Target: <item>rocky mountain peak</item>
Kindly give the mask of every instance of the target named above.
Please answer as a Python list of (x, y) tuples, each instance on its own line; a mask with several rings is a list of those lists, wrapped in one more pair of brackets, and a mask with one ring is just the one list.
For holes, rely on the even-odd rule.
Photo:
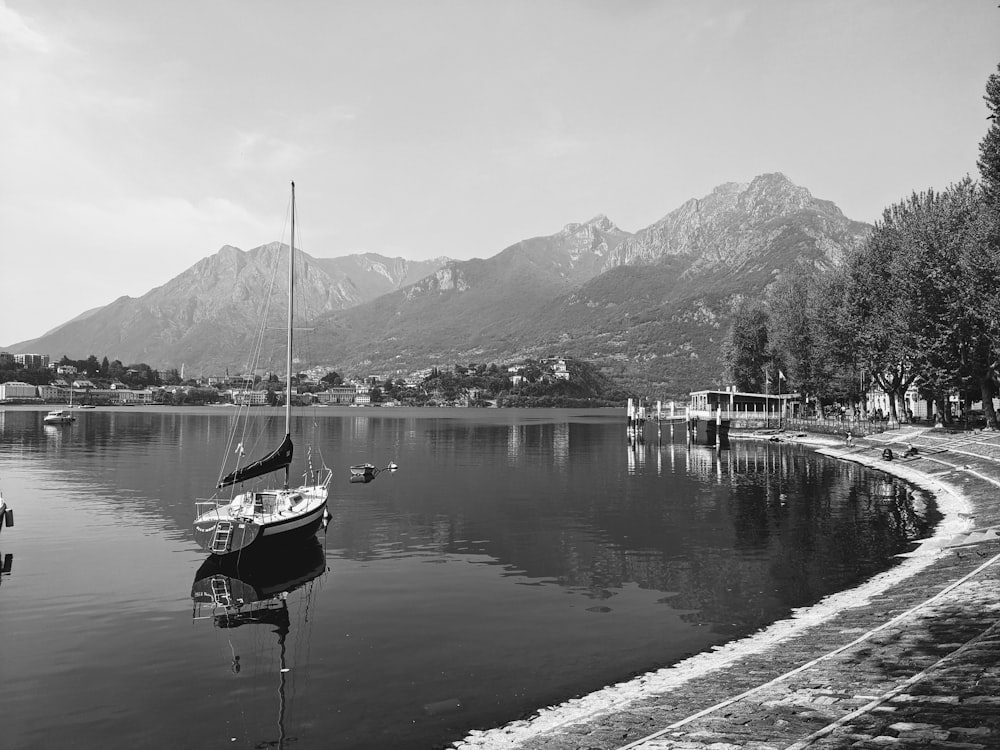
[(598, 230), (606, 232), (615, 231), (620, 231), (618, 227), (604, 214), (599, 214), (586, 222), (586, 225)]
[(607, 232), (622, 232), (605, 214), (599, 214), (583, 224), (577, 222), (566, 224), (560, 234), (567, 235), (581, 233), (593, 235), (594, 231)]
[[(724, 183), (701, 199), (691, 199), (656, 223), (627, 239), (607, 259), (606, 268), (620, 265), (649, 264), (670, 256), (687, 255), (699, 258), (697, 269), (720, 264), (732, 267), (743, 265), (785, 244), (798, 247), (792, 240), (793, 236), (808, 237), (807, 244), (816, 245), (816, 231), (837, 236), (836, 246), (852, 244), (865, 230), (864, 226), (847, 220), (832, 202), (815, 199), (807, 189), (795, 184), (780, 172), (758, 175), (749, 183)], [(810, 222), (825, 222), (823, 230), (815, 230)], [(821, 242), (825, 255), (832, 257), (837, 255)]]
[(753, 217), (763, 209), (776, 215), (790, 213), (804, 209), (814, 201), (813, 197), (807, 189), (796, 185), (780, 172), (757, 176), (742, 193), (740, 199), (741, 207)]

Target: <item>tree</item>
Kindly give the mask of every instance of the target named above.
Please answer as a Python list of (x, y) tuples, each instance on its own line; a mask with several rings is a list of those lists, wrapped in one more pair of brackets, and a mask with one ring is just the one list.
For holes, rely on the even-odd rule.
[(817, 277), (815, 281), (811, 319), (813, 354), (813, 376), (817, 394), (820, 398), (841, 400), (857, 404), (863, 400), (865, 388), (863, 373), (855, 343), (856, 337), (845, 307), (845, 295), (846, 281), (843, 267), (835, 267)]
[(917, 376), (915, 342), (908, 329), (913, 318), (907, 313), (899, 283), (909, 275), (905, 265), (908, 255), (904, 234), (906, 212), (904, 206), (898, 205), (885, 210), (881, 219), (859, 248), (848, 254), (845, 260), (845, 306), (850, 328), (854, 332), (861, 365), (889, 397), (891, 418), (898, 419), (896, 402)]
[[(997, 281), (997, 260), (1000, 256), (1000, 64), (997, 71), (988, 78), (984, 100), (990, 113), (987, 118), (991, 123), (979, 147), (979, 157), (977, 164), (980, 175), (985, 210), (982, 219), (982, 241), (986, 249), (977, 268), (973, 270), (974, 275), (990, 284), (984, 289), (990, 289)], [(996, 382), (999, 368), (994, 348), (989, 367), (989, 384), (984, 380), (981, 387), (984, 409), (989, 427), (996, 429), (998, 425), (997, 418), (992, 408), (992, 396), (987, 402), (987, 393), (995, 394), (997, 389)], [(993, 342), (1000, 341), (1000, 295), (992, 294), (983, 303), (982, 312)], [(992, 276), (992, 284), (987, 280)]]
[(998, 65), (998, 72), (990, 75), (987, 81), (984, 99), (990, 114), (987, 119), (993, 121), (979, 146), (979, 157), (977, 164), (980, 174), (983, 191), (988, 209), (995, 213), (1000, 212), (1000, 65)]
[(988, 311), (1000, 266), (994, 246), (992, 253), (985, 234), (983, 193), (968, 177), (940, 193), (929, 191), (919, 195), (920, 207), (909, 226), (914, 250), (914, 275), (919, 281), (906, 291), (912, 301), (918, 349), (921, 353), (923, 378), (949, 389), (973, 389), (981, 395), (988, 424), (996, 429), (996, 417), (992, 404), (996, 389), (996, 327)]
[(321, 378), (320, 382), (328, 385), (329, 386), (340, 386), (343, 382), (343, 377), (335, 371), (330, 371)]
[(846, 268), (846, 309), (857, 337), (859, 356), (881, 388), (889, 395), (892, 417), (897, 418), (897, 403), (917, 377), (936, 393), (940, 412), (947, 392), (973, 385), (981, 391), (991, 427), (997, 423), (992, 407), (996, 367), (995, 356), (996, 324), (988, 313), (1000, 264), (984, 238), (982, 196), (974, 183), (968, 178), (942, 192), (926, 190), (888, 208), (860, 249), (848, 257)]
[(818, 388), (814, 375), (813, 317), (813, 276), (801, 267), (790, 272), (782, 273), (768, 289), (767, 300), (769, 313), (768, 338), (775, 359), (783, 364), (783, 371), (799, 390), (814, 394)]
[(107, 376), (113, 380), (122, 380), (126, 375), (126, 370), (121, 361), (116, 359), (109, 364), (106, 373)]
[(159, 385), (160, 381), (158, 373), (145, 363), (138, 363), (129, 366), (123, 373), (123, 381), (134, 387), (139, 387)]
[(768, 334), (769, 317), (766, 309), (760, 300), (741, 298), (735, 305), (732, 324), (723, 344), (723, 357), (729, 379), (738, 389), (753, 392), (765, 392), (767, 375), (771, 367), (771, 355)]

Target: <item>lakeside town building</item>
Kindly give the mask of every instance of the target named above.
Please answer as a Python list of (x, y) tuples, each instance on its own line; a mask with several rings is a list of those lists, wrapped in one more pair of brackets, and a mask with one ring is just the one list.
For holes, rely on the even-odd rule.
[(49, 367), (50, 358), (48, 354), (43, 354), (25, 353), (23, 354), (15, 354), (14, 359), (15, 363), (19, 364), (27, 369), (44, 369)]
[(18, 381), (10, 381), (5, 383), (0, 383), (0, 401), (10, 401), (36, 399), (38, 398), (37, 386)]

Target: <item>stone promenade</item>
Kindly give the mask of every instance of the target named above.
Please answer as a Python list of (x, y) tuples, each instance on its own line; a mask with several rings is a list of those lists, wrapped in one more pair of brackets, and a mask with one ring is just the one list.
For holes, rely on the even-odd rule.
[[(830, 445), (820, 452), (886, 470), (933, 491), (949, 514), (942, 535), (923, 545), (856, 601), (847, 596), (798, 623), (733, 648), (729, 656), (708, 661), (666, 670), (664, 679), (639, 677), (622, 698), (588, 703), (588, 697), (543, 711), (533, 719), (470, 735), (455, 748), (516, 748), (520, 750), (605, 750), (835, 748), (1000, 748), (1000, 493), (1000, 434), (987, 432), (951, 434), (923, 429), (905, 429), (868, 438), (851, 447)], [(784, 438), (807, 441), (809, 436), (791, 435)], [(893, 452), (891, 461), (883, 457), (886, 447)]]

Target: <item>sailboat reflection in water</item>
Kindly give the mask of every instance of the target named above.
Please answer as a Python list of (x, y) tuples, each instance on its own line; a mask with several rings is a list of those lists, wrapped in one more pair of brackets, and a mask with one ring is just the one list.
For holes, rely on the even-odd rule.
[[(292, 618), (289, 609), (290, 593), (301, 592), (297, 605), (299, 612), (296, 622), (307, 623), (312, 597), (327, 570), (325, 551), (318, 539), (313, 537), (278, 560), (245, 559), (209, 557), (197, 571), (191, 594), (194, 604), (192, 616), (195, 621), (212, 620), (215, 627), (226, 630), (228, 634), (227, 656), (232, 674), (238, 678), (254, 679), (260, 674), (259, 663), (268, 654), (256, 627), (242, 640), (235, 630), (245, 626), (268, 626), (276, 636), (279, 652), (277, 671), (278, 695), (277, 738), (257, 743), (256, 747), (283, 747), (296, 739), (286, 737), (286, 714), (290, 708), (286, 699), (286, 689), (293, 680), (293, 664), (289, 663), (286, 641), (291, 633)], [(245, 675), (241, 661), (248, 656), (241, 644), (244, 640), (253, 651), (249, 656), (258, 663), (251, 662)]]

